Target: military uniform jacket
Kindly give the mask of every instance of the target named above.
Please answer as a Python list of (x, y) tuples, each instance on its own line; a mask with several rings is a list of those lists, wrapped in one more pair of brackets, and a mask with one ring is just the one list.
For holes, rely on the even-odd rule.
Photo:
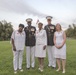
[(51, 25), (47, 25), (43, 28), (46, 30), (47, 36), (47, 45), (53, 46), (54, 44), (53, 40), (54, 36), (55, 29), (55, 25), (49, 24)]
[(35, 46), (36, 40), (35, 36), (36, 28), (33, 26), (28, 27), (30, 26), (27, 26), (27, 28), (26, 26), (24, 30), (26, 34), (26, 38), (25, 45), (28, 46)]

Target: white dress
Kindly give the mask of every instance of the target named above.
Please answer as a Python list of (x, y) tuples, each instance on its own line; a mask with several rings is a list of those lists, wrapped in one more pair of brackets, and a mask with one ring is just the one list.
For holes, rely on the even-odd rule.
[(36, 31), (36, 44), (35, 57), (46, 57), (46, 48), (44, 51), (43, 48), (46, 44), (47, 46), (47, 40), (46, 31), (42, 29), (43, 30), (38, 31), (40, 30)]
[[(66, 44), (64, 44), (62, 48), (59, 49), (55, 47), (55, 58), (67, 59), (66, 58)], [(63, 41), (63, 35), (64, 31), (58, 32), (56, 30), (55, 34), (56, 38), (56, 45), (61, 45)]]

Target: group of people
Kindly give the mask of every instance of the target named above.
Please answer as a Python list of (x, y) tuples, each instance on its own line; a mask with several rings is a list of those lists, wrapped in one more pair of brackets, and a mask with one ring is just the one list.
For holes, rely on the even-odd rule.
[(12, 45), (13, 56), (13, 61), (14, 73), (17, 73), (17, 70), (20, 70), (21, 72), (23, 71), (22, 66), (23, 55), (24, 47), (26, 48), (26, 68), (29, 69), (30, 69), (30, 67), (34, 68), (35, 66), (35, 57), (37, 57), (39, 62), (39, 66), (38, 71), (39, 69), (42, 73), (43, 72), (44, 66), (44, 59), (46, 56), (46, 51), (48, 55), (48, 67), (52, 67), (54, 70), (56, 67), (56, 62), (57, 60), (58, 69), (55, 71), (60, 71), (61, 69), (61, 60), (62, 62), (62, 73), (65, 73), (66, 57), (66, 35), (64, 31), (62, 29), (60, 24), (58, 23), (55, 25), (51, 24), (52, 18), (51, 16), (47, 16), (46, 18), (48, 23), (43, 29), (43, 23), (39, 22), (38, 23), (38, 30), (35, 30), (37, 29), (33, 26), (32, 25), (32, 19), (30, 18), (26, 19), (27, 25), (29, 26), (24, 27), (24, 25), (23, 24), (19, 24), (19, 29), (15, 31), (14, 30), (11, 37)]

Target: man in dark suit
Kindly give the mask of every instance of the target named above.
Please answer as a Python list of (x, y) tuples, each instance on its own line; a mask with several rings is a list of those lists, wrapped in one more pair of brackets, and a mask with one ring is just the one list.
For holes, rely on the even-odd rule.
[[(26, 26), (24, 30), (26, 34), (26, 40), (25, 44), (26, 48), (26, 58), (27, 66), (26, 66), (28, 70), (30, 67), (30, 65), (33, 69), (35, 66), (35, 46), (36, 40), (35, 36), (36, 28), (33, 26), (31, 26), (32, 22), (32, 20), (33, 19), (30, 18), (26, 19), (26, 21), (28, 26)], [(30, 60), (31, 58), (31, 62)]]
[(55, 29), (55, 25), (51, 24), (51, 21), (52, 17), (51, 16), (47, 16), (46, 18), (48, 23), (44, 28), (46, 30), (47, 36), (47, 47), (48, 57), (49, 65), (48, 63), (49, 68), (50, 66), (54, 68), (56, 67), (56, 59), (54, 57), (54, 50), (55, 52), (54, 48), (54, 44), (53, 40)]

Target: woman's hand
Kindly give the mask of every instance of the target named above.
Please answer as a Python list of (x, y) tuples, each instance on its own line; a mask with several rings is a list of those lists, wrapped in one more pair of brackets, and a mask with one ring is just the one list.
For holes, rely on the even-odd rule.
[(13, 45), (13, 50), (16, 51), (16, 47), (14, 46)]
[(43, 45), (43, 50), (47, 49), (46, 48), (46, 44), (44, 47)]
[(62, 45), (59, 46), (55, 45), (55, 47), (59, 49), (62, 48)]

